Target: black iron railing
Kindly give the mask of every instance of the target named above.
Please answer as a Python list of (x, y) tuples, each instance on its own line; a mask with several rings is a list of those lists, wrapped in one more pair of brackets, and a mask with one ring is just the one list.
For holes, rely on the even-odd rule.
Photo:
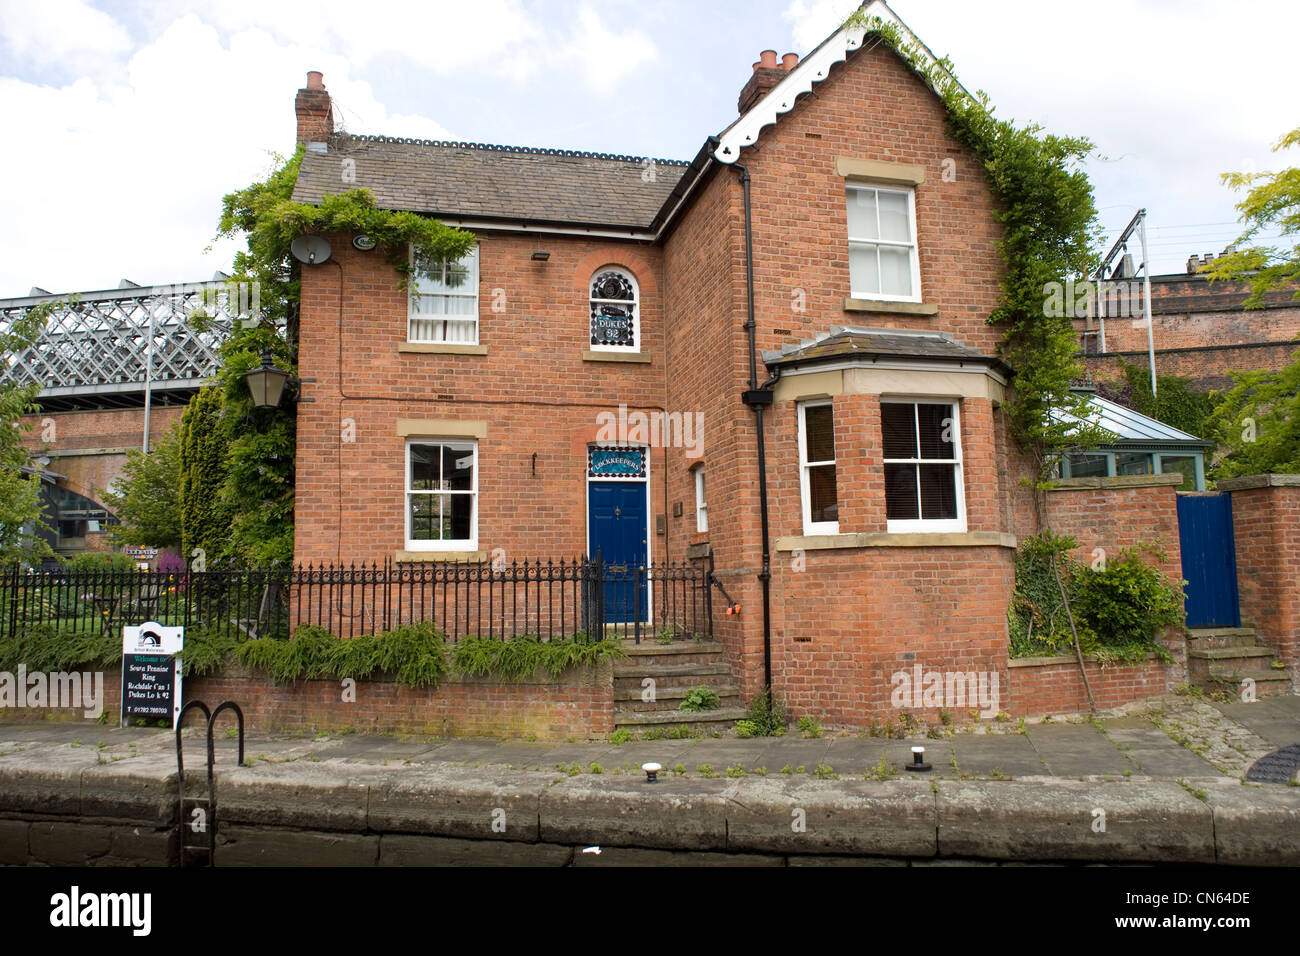
[(229, 636), (287, 638), (299, 625), (317, 625), (342, 638), (380, 632), (405, 624), (432, 622), (451, 641), (473, 635), (505, 639), (528, 633), (546, 639), (583, 634), (587, 639), (712, 637), (710, 569), (704, 562), (630, 566), (580, 558), (556, 561), (307, 566), (265, 570), (222, 568), (179, 574), (125, 571), (6, 571), (0, 579), (0, 632), (11, 637), (43, 625), (70, 632), (120, 633), (121, 625), (148, 621), (208, 630)]

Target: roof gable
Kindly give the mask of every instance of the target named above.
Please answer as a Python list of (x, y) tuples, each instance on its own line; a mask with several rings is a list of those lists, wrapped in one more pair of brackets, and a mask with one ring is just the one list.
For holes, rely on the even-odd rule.
[[(756, 142), (764, 128), (779, 121), (780, 117), (793, 109), (800, 96), (811, 91), (816, 84), (826, 79), (835, 64), (846, 60), (849, 54), (862, 48), (867, 32), (865, 27), (856, 26), (839, 29), (799, 62), (786, 77), (719, 135), (713, 158), (724, 165), (739, 161), (742, 150)], [(938, 59), (892, 10), (884, 0), (866, 0), (858, 10), (889, 24), (894, 25), (916, 44), (930, 65), (938, 65)]]

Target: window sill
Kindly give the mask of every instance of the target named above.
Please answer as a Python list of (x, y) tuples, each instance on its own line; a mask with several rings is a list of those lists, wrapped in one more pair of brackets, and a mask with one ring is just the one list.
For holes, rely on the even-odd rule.
[(487, 559), (487, 553), (483, 551), (417, 551), (402, 550), (395, 552), (394, 563), (484, 563)]
[(403, 342), (398, 345), (398, 353), (436, 354), (488, 355), (488, 348), (484, 345), (455, 344), (443, 343), (419, 343)]
[(895, 314), (930, 317), (938, 314), (938, 306), (932, 303), (916, 302), (906, 302), (846, 297), (843, 301), (843, 310), (847, 312), (857, 312), (887, 314)]
[(845, 534), (792, 536), (777, 538), (773, 549), (779, 552), (887, 547), (1001, 547), (1016, 549), (1015, 535), (996, 532), (941, 532), (935, 533), (852, 533)]
[(626, 353), (585, 350), (582, 356), (583, 362), (604, 362), (621, 363), (652, 364), (652, 359), (650, 355), (642, 353)]

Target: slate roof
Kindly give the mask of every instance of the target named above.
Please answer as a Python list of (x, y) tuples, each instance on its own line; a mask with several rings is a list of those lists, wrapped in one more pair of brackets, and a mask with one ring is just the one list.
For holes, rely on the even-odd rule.
[(929, 360), (976, 364), (994, 368), (1005, 374), (1010, 374), (1011, 369), (995, 356), (989, 356), (958, 342), (949, 333), (888, 329), (861, 328), (836, 326), (826, 333), (800, 343), (783, 346), (781, 350), (764, 352), (764, 359), (769, 368), (788, 365), (836, 361), (852, 357)]
[[(688, 167), (683, 161), (653, 159), (653, 181), (648, 181), (646, 158), (559, 150), (334, 134), (325, 153), (307, 149), (293, 195), (294, 200), (316, 204), (325, 196), (360, 186), (373, 191), (380, 207), (450, 217), (473, 217), (588, 225), (634, 230), (647, 229)], [(341, 172), (343, 159), (355, 160), (355, 182), (345, 182)]]

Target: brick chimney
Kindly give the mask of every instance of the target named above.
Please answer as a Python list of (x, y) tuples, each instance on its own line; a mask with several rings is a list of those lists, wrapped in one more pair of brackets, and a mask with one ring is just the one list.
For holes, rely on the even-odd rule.
[(306, 87), (299, 89), (295, 99), (295, 109), (297, 121), (297, 143), (302, 144), (313, 142), (326, 142), (333, 130), (331, 99), (323, 84), (323, 74), (317, 71), (310, 71), (307, 75)]
[(742, 114), (746, 113), (758, 100), (784, 79), (790, 70), (797, 66), (799, 59), (797, 54), (787, 53), (778, 62), (776, 50), (766, 50), (761, 53), (759, 61), (753, 64), (753, 74), (741, 91), (738, 102), (738, 111)]

